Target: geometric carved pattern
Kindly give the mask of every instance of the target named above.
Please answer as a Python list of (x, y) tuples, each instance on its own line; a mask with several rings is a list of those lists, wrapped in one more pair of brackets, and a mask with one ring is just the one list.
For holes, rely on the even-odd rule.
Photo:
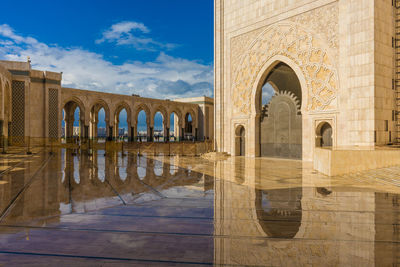
[(262, 121), (265, 119), (263, 118), (269, 117), (269, 112), (270, 112), (269, 108), (271, 104), (272, 103), (277, 101), (277, 99), (281, 98), (285, 98), (290, 99), (290, 100), (294, 105), (296, 110), (296, 114), (299, 115), (301, 115), (301, 108), (299, 99), (296, 96), (296, 95), (289, 91), (278, 91), (280, 92), (276, 92), (275, 95), (273, 95), (269, 103), (267, 104), (262, 107), (261, 120)]
[(12, 138), (13, 142), (18, 143), (24, 143), (24, 138), (25, 116), (25, 83), (22, 81), (12, 81), (12, 133)]
[(252, 42), (250, 46), (242, 56), (233, 72), (232, 81), (232, 87), (234, 90), (232, 97), (235, 114), (250, 114), (252, 88), (255, 84), (257, 76), (268, 60), (277, 55), (282, 55), (292, 60), (301, 70), (305, 79), (307, 88), (301, 88), (307, 90), (308, 102), (306, 105), (306, 110), (328, 110), (335, 109), (337, 104), (337, 98), (338, 77), (330, 56), (324, 46), (324, 42), (320, 40), (312, 34), (298, 25), (290, 23), (283, 23), (268, 27)]
[(58, 136), (58, 90), (56, 89), (49, 89), (48, 99), (49, 115), (48, 119), (49, 125), (49, 138), (57, 138)]

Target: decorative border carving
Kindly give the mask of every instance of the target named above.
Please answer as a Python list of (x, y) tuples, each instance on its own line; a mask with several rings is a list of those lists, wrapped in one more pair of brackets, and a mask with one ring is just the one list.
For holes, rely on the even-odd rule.
[(336, 97), (337, 93), (338, 81), (336, 70), (333, 64), (332, 58), (328, 53), (324, 46), (324, 42), (314, 35), (299, 25), (292, 23), (282, 23), (267, 27), (250, 45), (246, 51), (241, 56), (238, 64), (232, 68), (233, 72), (231, 84), (233, 89), (232, 99), (233, 101), (233, 110), (235, 114), (249, 114), (252, 101), (251, 97), (254, 84), (257, 76), (267, 61), (274, 56), (278, 55), (282, 55), (289, 58), (297, 64), (301, 69), (305, 79), (307, 88), (303, 88), (308, 93), (308, 102), (306, 108), (307, 111), (322, 111), (335, 109), (337, 104)]

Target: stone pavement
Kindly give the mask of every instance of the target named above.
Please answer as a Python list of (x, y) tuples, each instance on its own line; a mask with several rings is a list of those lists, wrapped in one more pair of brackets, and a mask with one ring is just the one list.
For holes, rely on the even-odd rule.
[(105, 156), (103, 151), (97, 151), (93, 156), (61, 149), (54, 154), (38, 149), (31, 156), (20, 153), (3, 155), (0, 162), (3, 169), (0, 178), (0, 266), (193, 266), (310, 266), (348, 266), (397, 265), (400, 257), (399, 235), (400, 207), (399, 196), (400, 166), (344, 176), (328, 177), (314, 172), (309, 164), (300, 161), (258, 158), (233, 157), (219, 161), (210, 161), (197, 157), (138, 156), (134, 154), (109, 153)]

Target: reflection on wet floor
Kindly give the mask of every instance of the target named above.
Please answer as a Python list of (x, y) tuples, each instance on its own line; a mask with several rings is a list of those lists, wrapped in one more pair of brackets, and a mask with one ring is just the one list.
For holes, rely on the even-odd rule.
[(206, 265), (249, 266), (338, 266), (397, 266), (400, 262), (400, 186), (400, 166), (344, 176), (328, 177), (315, 173), (308, 164), (297, 161), (269, 159), (230, 158), (224, 161), (209, 161), (196, 157), (139, 156), (131, 153), (106, 153), (97, 150), (90, 156), (84, 151), (77, 153), (67, 150), (61, 150), (51, 155), (46, 151), (38, 150), (31, 156), (20, 154), (4, 155), (0, 156), (0, 164), (3, 168), (0, 177), (0, 265), (42, 265), (149, 266)]

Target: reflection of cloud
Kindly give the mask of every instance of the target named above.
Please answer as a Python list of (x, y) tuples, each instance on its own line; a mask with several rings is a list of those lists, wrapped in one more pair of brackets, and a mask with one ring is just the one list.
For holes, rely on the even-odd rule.
[(263, 86), (262, 91), (262, 105), (265, 105), (269, 103), (273, 95), (275, 95), (275, 91), (273, 87), (268, 83), (267, 83)]
[(129, 45), (139, 50), (149, 50), (168, 49), (172, 49), (177, 45), (171, 44), (165, 44), (155, 41), (151, 38), (143, 36), (151, 31), (142, 23), (130, 21), (124, 21), (112, 25), (109, 29), (105, 30), (102, 34), (102, 38), (95, 41), (96, 44), (100, 44), (105, 42), (114, 43), (118, 45)]
[[(132, 61), (117, 65), (104, 59), (103, 55), (79, 48), (74, 47), (66, 48), (55, 45), (48, 45), (30, 37), (25, 37), (18, 34), (8, 25), (0, 25), (0, 58), (7, 60), (26, 61), (27, 56), (30, 56), (34, 68), (59, 72), (63, 71), (63, 86), (84, 89), (124, 94), (138, 94), (142, 96), (163, 99), (168, 98), (189, 97), (206, 95), (213, 96), (213, 66), (202, 64), (196, 61), (173, 57), (161, 52), (157, 58), (151, 62)], [(138, 24), (126, 24), (114, 29), (114, 32), (123, 32), (129, 29), (135, 29), (142, 32), (146, 32), (145, 26)]]

